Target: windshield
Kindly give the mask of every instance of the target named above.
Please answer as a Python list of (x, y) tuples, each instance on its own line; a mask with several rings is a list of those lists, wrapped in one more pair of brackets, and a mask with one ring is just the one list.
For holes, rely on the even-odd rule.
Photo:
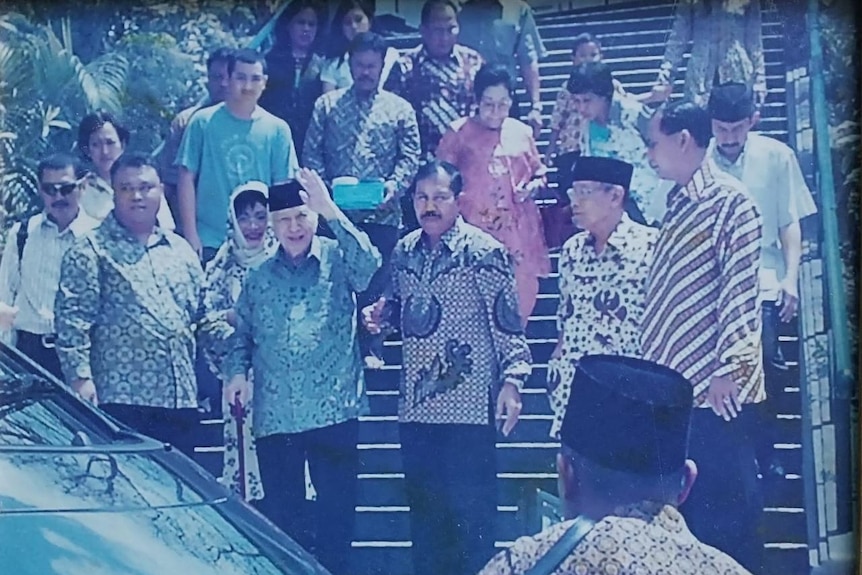
[(4, 572), (26, 575), (75, 575), (126, 574), (134, 575), (203, 574), (327, 574), (308, 553), (216, 483), (214, 479), (177, 452), (166, 450), (162, 444), (115, 428), (92, 409), (77, 400), (55, 382), (32, 376), (0, 373), (0, 563)]

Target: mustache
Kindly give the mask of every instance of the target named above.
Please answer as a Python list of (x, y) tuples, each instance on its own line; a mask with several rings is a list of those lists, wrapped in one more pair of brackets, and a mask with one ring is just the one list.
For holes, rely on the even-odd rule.
[(422, 214), (421, 219), (439, 218), (442, 216), (437, 212), (424, 212), (426, 213)]
[(54, 202), (50, 205), (53, 207), (64, 208), (69, 206), (70, 205), (69, 201), (65, 200), (59, 200)]

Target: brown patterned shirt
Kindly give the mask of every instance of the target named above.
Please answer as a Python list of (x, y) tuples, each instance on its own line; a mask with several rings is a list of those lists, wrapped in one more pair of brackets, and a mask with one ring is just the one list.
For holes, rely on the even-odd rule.
[(511, 259), (505, 247), (488, 234), (459, 218), (434, 249), (427, 247), (421, 228), (405, 236), (397, 245), (392, 257), (392, 295), (400, 299), (403, 348), (399, 418), (401, 422), (471, 424), (489, 424), (491, 402), (505, 380), (517, 381), (521, 387), (531, 372), (531, 356), (520, 320)]
[(694, 386), (694, 407), (708, 408), (707, 391), (712, 377), (730, 376), (737, 384), (740, 403), (757, 403), (765, 399), (761, 344), (761, 325), (758, 283), (762, 221), (759, 211), (740, 181), (724, 173), (710, 160), (706, 160), (685, 187), (674, 189), (669, 196), (648, 281), (646, 302), (642, 323), (641, 345), (645, 359), (670, 367), (685, 376)]
[(409, 101), (416, 110), (423, 156), (432, 158), (443, 133), (447, 132), (451, 123), (458, 119), (472, 114), (475, 103), (473, 84), (476, 74), (484, 62), (479, 53), (463, 45), (455, 45), (449, 57), (443, 60), (431, 58), (422, 44), (405, 52), (390, 74), (385, 87)]
[[(619, 507), (610, 515), (597, 522), (593, 528), (552, 574), (561, 575), (750, 575), (747, 571), (729, 556), (714, 548), (699, 542), (689, 530), (682, 516), (675, 507), (652, 502)], [(501, 552), (490, 561), (479, 575), (520, 575), (526, 573), (562, 536), (573, 522), (568, 521), (551, 526), (535, 536), (519, 538), (511, 547)]]

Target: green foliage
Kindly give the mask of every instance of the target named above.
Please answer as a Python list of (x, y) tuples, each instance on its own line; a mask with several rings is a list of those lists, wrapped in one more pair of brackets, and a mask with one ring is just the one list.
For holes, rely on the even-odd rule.
[(35, 166), (47, 152), (73, 149), (78, 124), (85, 115), (101, 107), (119, 116), (132, 131), (131, 148), (149, 152), (158, 146), (175, 114), (205, 96), (205, 62), (209, 52), (219, 46), (243, 46), (277, 9), (279, 0), (256, 0), (240, 3), (229, 0), (207, 0), (172, 2), (145, 1), (136, 5), (108, 0), (83, 0), (73, 3), (11, 1), (3, 4), (5, 13), (0, 18), (0, 186), (3, 191), (0, 219), (8, 222), (37, 207)]
[(847, 315), (854, 349), (858, 348), (858, 283), (860, 211), (860, 166), (862, 162), (862, 149), (860, 143), (858, 42), (855, 28), (857, 21), (854, 12), (858, 11), (858, 7), (846, 0), (835, 0), (821, 2), (820, 24), (824, 62), (824, 77), (829, 119), (829, 138), (833, 161), (832, 167), (835, 180), (840, 233), (842, 240), (840, 249), (844, 265), (842, 269), (850, 307)]
[(21, 15), (12, 13), (0, 16), (0, 133), (0, 183), (3, 193), (1, 210), (4, 219), (13, 219), (37, 207), (38, 199), (35, 169), (39, 160), (49, 152), (71, 149), (74, 138), (73, 128), (83, 115), (98, 107), (119, 112), (128, 66), (127, 60), (119, 54), (108, 54), (84, 65), (56, 35), (50, 27), (33, 24)]

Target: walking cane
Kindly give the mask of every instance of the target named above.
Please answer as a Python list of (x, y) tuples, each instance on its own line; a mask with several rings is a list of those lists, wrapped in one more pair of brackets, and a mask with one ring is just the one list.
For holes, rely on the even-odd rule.
[(237, 455), (240, 495), (245, 501), (246, 495), (245, 451), (244, 425), (245, 411), (240, 398), (240, 394), (238, 391), (235, 396), (235, 400), (230, 410), (232, 415), (235, 419), (237, 436)]

